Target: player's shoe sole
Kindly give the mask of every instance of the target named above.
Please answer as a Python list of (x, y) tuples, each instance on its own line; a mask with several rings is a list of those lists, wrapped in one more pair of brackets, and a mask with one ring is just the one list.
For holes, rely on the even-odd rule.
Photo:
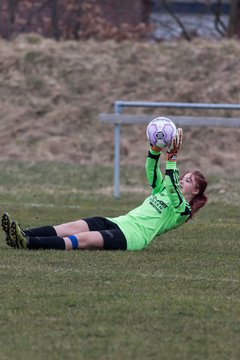
[(13, 220), (11, 224), (11, 228), (10, 233), (11, 231), (11, 237), (13, 238), (17, 248), (23, 249), (27, 249), (28, 242), (28, 238), (26, 234), (23, 231), (20, 226), (17, 222)]
[(10, 217), (8, 213), (6, 211), (2, 216), (1, 220), (1, 224), (2, 228), (6, 235), (6, 236), (5, 240), (7, 245), (11, 247), (16, 247), (16, 244), (14, 239), (11, 234), (11, 226), (12, 222)]

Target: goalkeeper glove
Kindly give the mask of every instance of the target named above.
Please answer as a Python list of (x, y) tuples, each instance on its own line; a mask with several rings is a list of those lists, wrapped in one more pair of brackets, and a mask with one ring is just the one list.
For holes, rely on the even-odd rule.
[(167, 160), (170, 161), (176, 161), (177, 155), (178, 152), (182, 145), (183, 134), (183, 130), (180, 128), (178, 128), (175, 136), (173, 139), (171, 144), (167, 151)]

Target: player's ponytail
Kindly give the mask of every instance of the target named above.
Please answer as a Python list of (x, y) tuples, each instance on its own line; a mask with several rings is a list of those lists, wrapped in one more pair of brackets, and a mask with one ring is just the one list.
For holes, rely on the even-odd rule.
[(189, 204), (190, 204), (192, 212), (190, 217), (192, 218), (198, 210), (204, 206), (207, 203), (208, 199), (206, 193), (205, 195), (205, 191), (206, 189), (208, 184), (206, 179), (200, 171), (193, 171), (191, 175), (192, 176), (193, 176), (197, 187), (199, 191), (192, 199)]

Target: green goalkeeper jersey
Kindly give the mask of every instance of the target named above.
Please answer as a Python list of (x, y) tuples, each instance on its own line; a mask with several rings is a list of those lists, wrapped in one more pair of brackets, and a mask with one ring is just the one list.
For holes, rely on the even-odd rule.
[(146, 161), (146, 174), (152, 188), (152, 192), (150, 196), (146, 198), (144, 202), (138, 207), (132, 210), (125, 215), (108, 219), (117, 224), (126, 237), (127, 243), (127, 250), (141, 250), (148, 246), (151, 241), (157, 236), (177, 227), (185, 223), (191, 213), (190, 205), (186, 201), (181, 193), (179, 183), (179, 173), (176, 167), (176, 162), (166, 161), (166, 167), (165, 178), (162, 176), (159, 165), (160, 154), (150, 149)]

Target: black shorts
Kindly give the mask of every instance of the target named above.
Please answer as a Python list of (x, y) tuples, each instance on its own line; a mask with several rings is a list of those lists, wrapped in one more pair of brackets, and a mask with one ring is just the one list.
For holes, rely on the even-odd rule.
[(90, 231), (97, 231), (101, 233), (103, 237), (104, 241), (104, 249), (107, 250), (126, 250), (127, 248), (127, 242), (125, 237), (123, 233), (118, 226), (118, 225), (103, 217), (93, 217), (89, 218), (83, 218), (82, 220), (86, 221), (88, 225)]

